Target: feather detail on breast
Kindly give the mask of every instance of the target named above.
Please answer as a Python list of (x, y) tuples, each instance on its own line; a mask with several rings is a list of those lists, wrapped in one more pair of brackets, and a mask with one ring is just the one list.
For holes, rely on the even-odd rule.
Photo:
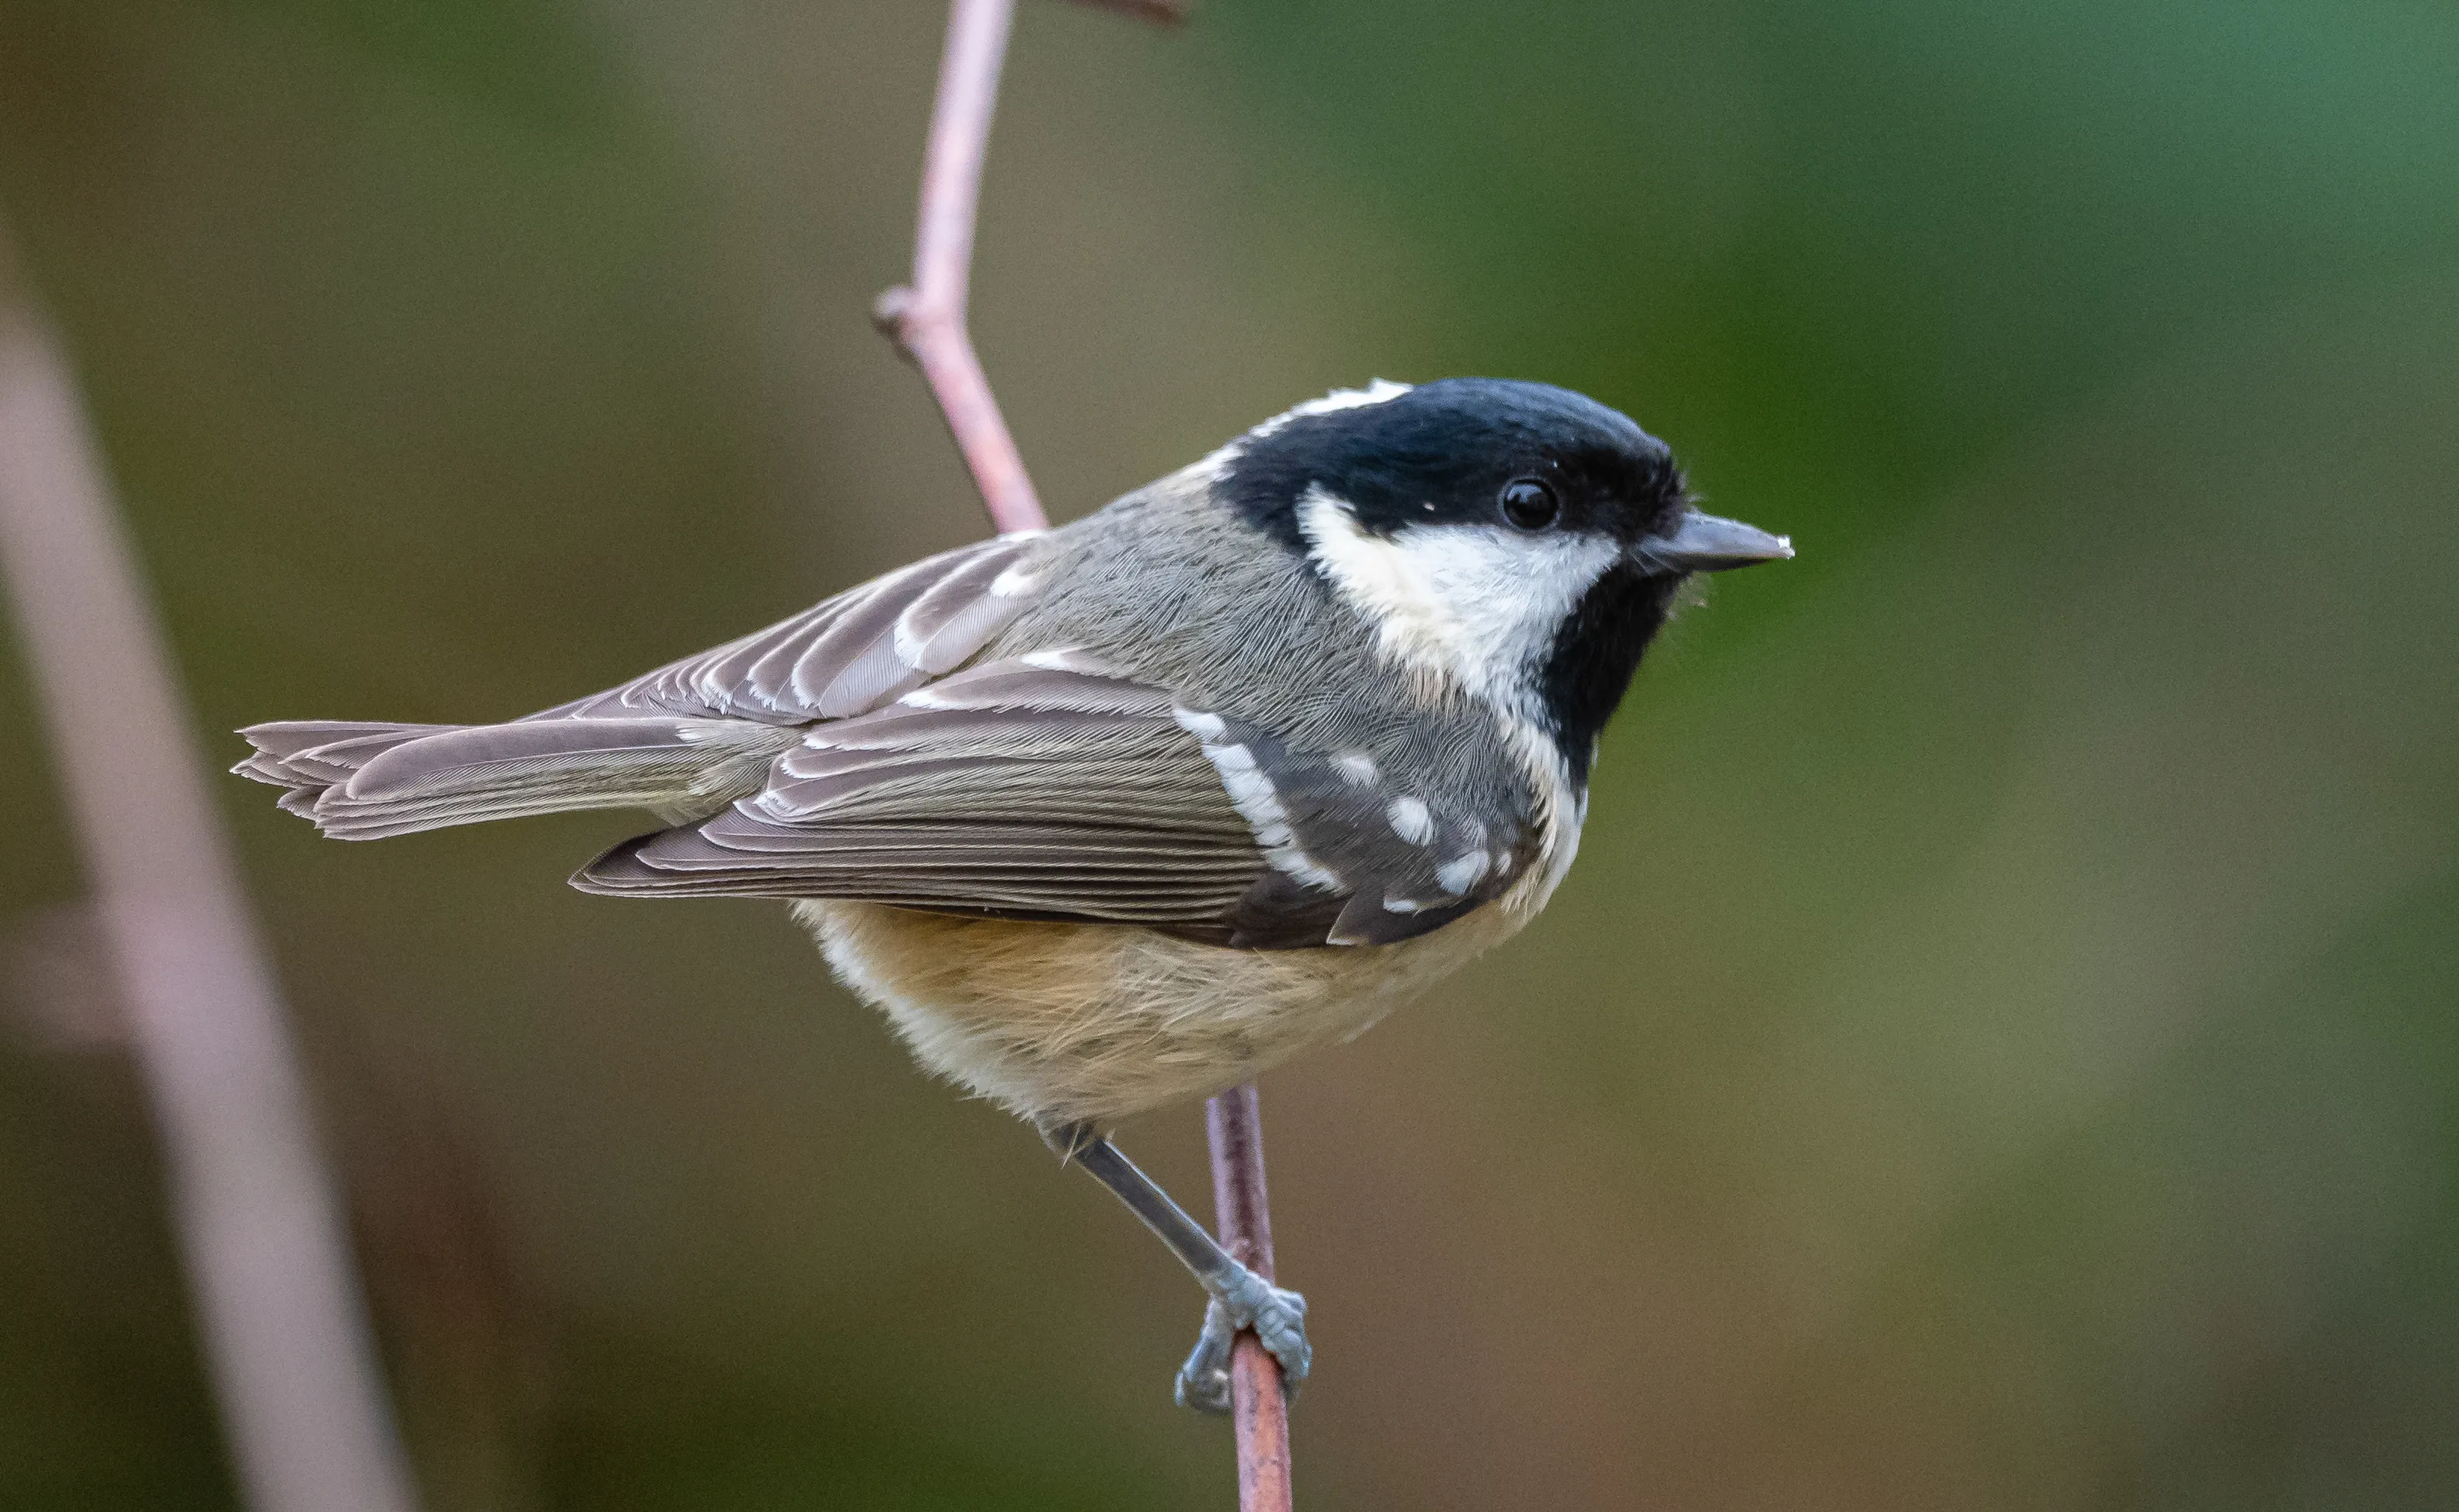
[(1110, 1123), (1146, 1110), (1202, 1099), (1318, 1045), (1347, 1040), (1519, 930), (1526, 914), (1488, 907), (1436, 932), (1391, 945), (1295, 951), (1233, 951), (1130, 927), (967, 918), (856, 902), (805, 900), (792, 905), (845, 982), (884, 1013), (925, 1068), (1029, 1119)]

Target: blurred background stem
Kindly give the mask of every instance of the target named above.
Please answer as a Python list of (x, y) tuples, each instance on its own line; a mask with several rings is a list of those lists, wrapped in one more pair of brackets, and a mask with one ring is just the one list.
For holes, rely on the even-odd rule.
[(83, 415), (66, 359), (0, 245), (0, 563), (33, 682), (163, 1151), (174, 1220), (229, 1451), (247, 1504), (258, 1512), (411, 1512), (415, 1502), (373, 1353), (337, 1196), (322, 1161), (274, 976), (259, 940), (171, 664)]

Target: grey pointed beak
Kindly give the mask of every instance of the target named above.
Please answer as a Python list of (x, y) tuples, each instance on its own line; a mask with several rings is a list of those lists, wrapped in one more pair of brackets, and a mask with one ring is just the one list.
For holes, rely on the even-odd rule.
[(1768, 561), (1791, 558), (1795, 555), (1789, 537), (1776, 536), (1737, 521), (1693, 512), (1686, 512), (1673, 533), (1645, 537), (1634, 546), (1630, 555), (1658, 573), (1672, 573), (1723, 571)]

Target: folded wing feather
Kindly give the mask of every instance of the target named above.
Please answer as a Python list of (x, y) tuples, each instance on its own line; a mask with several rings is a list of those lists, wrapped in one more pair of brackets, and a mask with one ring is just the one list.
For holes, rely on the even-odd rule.
[(619, 845), (573, 879), (583, 890), (618, 894), (835, 897), (989, 915), (1144, 925), (1229, 945), (1266, 947), (1382, 943), (1423, 933), (1494, 896), (1529, 859), (1526, 839), (1503, 819), (1434, 816), (1399, 839), (1381, 819), (1395, 797), (1335, 759), (1284, 747), (1269, 729), (1179, 705), (1172, 695), (1064, 649), (971, 665), (1033, 598), (1029, 537), (1008, 536), (928, 558), (756, 633), (588, 698), (503, 724), (466, 726), (291, 722), (244, 730), (258, 751), (235, 770), (291, 789), (281, 802), (336, 837), (371, 838), (483, 820), (578, 808), (644, 807), (677, 827)]

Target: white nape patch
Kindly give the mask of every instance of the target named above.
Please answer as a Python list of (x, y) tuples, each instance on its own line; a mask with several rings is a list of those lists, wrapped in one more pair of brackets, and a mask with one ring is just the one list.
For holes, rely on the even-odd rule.
[(1376, 626), (1380, 652), (1414, 675), (1473, 694), (1511, 716), (1532, 719), (1530, 678), (1550, 649), (1562, 622), (1622, 553), (1612, 541), (1583, 534), (1523, 535), (1495, 525), (1406, 525), (1387, 538), (1362, 529), (1347, 503), (1316, 484), (1299, 500), (1298, 521), (1315, 561), (1346, 600)]
[(1471, 850), (1438, 867), (1435, 878), (1447, 893), (1457, 897), (1464, 894), (1489, 871), (1489, 859), (1484, 851)]
[(1410, 392), (1413, 386), (1377, 378), (1364, 389), (1336, 389), (1319, 398), (1307, 401), (1263, 422), (1164, 480), (1165, 484), (1184, 487), (1195, 483), (1209, 484), (1228, 470), (1250, 441), (1270, 435), (1294, 419), (1385, 402)]
[(1338, 874), (1320, 865), (1296, 843), (1287, 811), (1268, 776), (1260, 769), (1251, 750), (1244, 744), (1220, 742), (1227, 726), (1217, 715), (1181, 707), (1173, 710), (1175, 721), (1202, 743), (1203, 752), (1214, 767), (1235, 809), (1246, 819), (1268, 865), (1304, 884), (1325, 890), (1338, 891), (1342, 884)]
[(1387, 402), (1411, 392), (1414, 386), (1377, 377), (1364, 389), (1335, 389), (1316, 399), (1303, 402), (1266, 425), (1276, 426), (1292, 418), (1323, 414)]
[(1394, 832), (1404, 841), (1414, 846), (1426, 846), (1434, 838), (1435, 829), (1428, 806), (1419, 798), (1405, 795), (1392, 800), (1386, 808), (1386, 817)]
[(1251, 429), (1243, 440), (1269, 436), (1293, 420), (1387, 402), (1411, 392), (1414, 386), (1375, 378), (1365, 389), (1335, 389), (1321, 397), (1304, 402)]
[(1335, 753), (1330, 760), (1344, 781), (1356, 786), (1371, 786), (1380, 779), (1379, 768), (1371, 757), (1363, 752), (1351, 750)]
[(1250, 441), (1272, 435), (1293, 420), (1386, 402), (1411, 392), (1414, 386), (1375, 378), (1365, 389), (1335, 389), (1317, 399), (1306, 401), (1259, 424), (1172, 476), (1171, 481), (1186, 479), (1208, 483), (1225, 472)]

